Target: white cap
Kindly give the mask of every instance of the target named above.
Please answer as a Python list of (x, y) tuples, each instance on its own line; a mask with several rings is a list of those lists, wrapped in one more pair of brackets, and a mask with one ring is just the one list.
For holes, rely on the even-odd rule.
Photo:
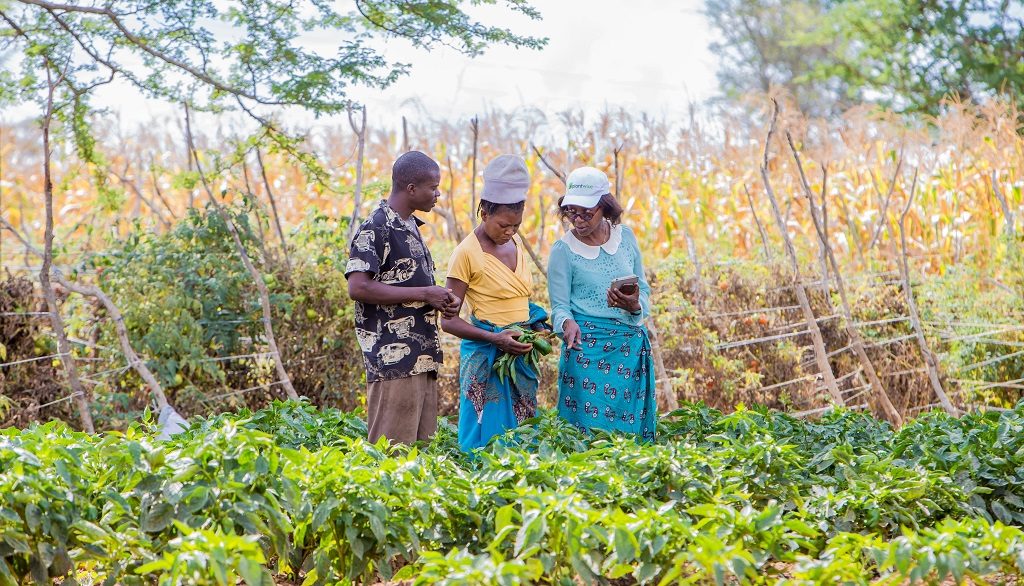
[(566, 179), (566, 193), (561, 203), (561, 207), (574, 206), (586, 208), (594, 208), (603, 196), (610, 193), (610, 184), (606, 174), (593, 167), (581, 167), (572, 171)]
[(498, 156), (487, 165), (483, 172), (484, 184), (480, 199), (499, 204), (514, 204), (525, 200), (530, 184), (530, 176), (525, 162), (522, 157), (507, 154)]

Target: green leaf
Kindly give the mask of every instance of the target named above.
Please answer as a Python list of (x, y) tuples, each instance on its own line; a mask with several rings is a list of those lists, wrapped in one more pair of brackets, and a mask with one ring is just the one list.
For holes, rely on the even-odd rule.
[(25, 508), (25, 521), (30, 531), (34, 533), (38, 531), (41, 523), (41, 511), (37, 505), (33, 503), (29, 503)]
[(378, 542), (383, 543), (386, 539), (386, 529), (382, 518), (376, 511), (369, 514), (369, 523), (371, 531)]
[(1008, 525), (1012, 525), (1014, 522), (1014, 517), (1011, 511), (1000, 501), (996, 500), (991, 502), (991, 508), (997, 519)]
[(540, 512), (535, 510), (531, 510), (524, 515), (524, 522), (517, 534), (514, 549), (514, 555), (518, 556), (526, 550), (535, 546), (538, 544), (545, 530), (545, 524), (544, 519)]
[(164, 502), (160, 502), (151, 507), (147, 513), (144, 512), (140, 527), (143, 531), (153, 533), (162, 531), (168, 527), (173, 519), (174, 513), (174, 507), (168, 503)]
[(634, 535), (623, 527), (616, 527), (614, 531), (614, 549), (618, 563), (623, 563), (630, 562), (635, 560), (639, 549), (639, 545)]
[(782, 515), (782, 511), (776, 507), (769, 507), (755, 518), (755, 527), (757, 531), (762, 532), (777, 524)]
[(512, 524), (515, 506), (511, 504), (500, 507), (495, 514), (495, 527), (496, 531), (500, 531), (507, 526)]
[(2, 536), (2, 540), (13, 549), (14, 552), (25, 554), (30, 554), (32, 550), (24, 536), (19, 536), (9, 532)]
[(608, 575), (609, 578), (615, 580), (623, 577), (633, 572), (634, 569), (633, 566), (626, 564), (616, 564), (611, 570)]
[(635, 570), (635, 576), (638, 582), (642, 583), (646, 583), (655, 577), (659, 569), (657, 565), (648, 562), (644, 562)]

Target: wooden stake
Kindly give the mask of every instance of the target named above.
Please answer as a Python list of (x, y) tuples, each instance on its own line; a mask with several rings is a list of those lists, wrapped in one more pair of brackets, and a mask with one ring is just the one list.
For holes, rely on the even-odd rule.
[[(899, 224), (901, 252), (901, 257), (899, 265), (905, 299), (909, 309), (911, 322), (919, 348), (927, 366), (929, 379), (934, 392), (940, 403), (947, 413), (955, 416), (959, 414), (959, 410), (952, 405), (940, 382), (937, 359), (928, 346), (921, 324), (910, 281), (905, 230), (905, 218), (912, 205), (917, 181), (917, 172), (916, 169), (906, 203), (899, 220)], [(887, 224), (891, 239), (892, 237), (892, 226)]]
[(61, 285), (73, 292), (98, 299), (104, 306), (115, 326), (115, 330), (128, 363), (143, 379), (149, 387), (151, 392), (160, 410), (169, 405), (161, 385), (145, 363), (134, 350), (130, 341), (123, 317), (118, 308), (109, 297), (98, 287), (69, 282), (59, 271), (55, 271), (55, 277)]
[(786, 138), (795, 159), (802, 186), (810, 208), (812, 220), (817, 234), (823, 260), (827, 259), (835, 279), (836, 288), (840, 296), (845, 322), (845, 329), (851, 341), (852, 347), (870, 384), (891, 422), (897, 426), (902, 426), (903, 419), (893, 404), (881, 382), (874, 367), (865, 350), (863, 341), (857, 329), (853, 327), (854, 320), (841, 273), (824, 228), (823, 219), (819, 216), (816, 204), (805, 175), (800, 157), (790, 134), (787, 130)]
[[(254, 150), (260, 167), (262, 181), (271, 205), (276, 231), (280, 241), (286, 268), (290, 274), (291, 271), (291, 265), (289, 253), (275, 199), (266, 171), (265, 165), (259, 147)], [(190, 127), (187, 132), (189, 141), (192, 141)], [(191, 150), (195, 157), (194, 145)], [(196, 163), (198, 168), (198, 158)]]
[[(888, 223), (888, 210), (902, 166), (903, 160), (903, 148), (901, 145), (899, 157), (897, 164), (892, 176), (887, 194), (882, 201), (882, 205), (878, 223), (874, 229), (872, 237), (867, 246), (867, 251), (870, 252), (876, 244), (881, 233), (883, 225)], [(881, 197), (874, 175), (871, 173), (872, 184), (876, 193)]]
[(357, 138), (356, 182), (354, 189), (354, 206), (349, 228), (349, 243), (353, 238), (358, 227), (362, 203), (363, 166), (366, 137), (366, 130), (367, 110), (365, 104), (361, 108), (361, 124), (357, 125), (353, 116), (353, 112), (351, 106), (348, 110), (348, 117), (351, 127)]
[(1001, 190), (999, 187), (997, 173), (993, 170), (991, 174), (991, 181), (993, 192), (1000, 204), (1005, 217), (1004, 231), (1011, 243), (1015, 241), (1015, 216)]
[(768, 245), (768, 240), (766, 231), (756, 211), (750, 192), (746, 183), (744, 183), (743, 188), (746, 195), (749, 206), (758, 229), (766, 260), (771, 261), (772, 257), (770, 249)]
[(653, 318), (649, 316), (644, 322), (649, 332), (652, 356), (655, 367), (656, 381), (657, 386), (656, 399), (658, 410), (663, 413), (673, 411), (679, 408), (679, 403), (663, 360), (659, 332)]
[(794, 246), (788, 232), (785, 220), (771, 185), (768, 170), (768, 156), (771, 140), (775, 132), (779, 109), (777, 101), (772, 99), (773, 113), (763, 153), (763, 160), (760, 171), (770, 201), (777, 225), (781, 233), (792, 273), (793, 287), (810, 333), (816, 362), (826, 388), (837, 404), (845, 406), (845, 401), (837, 386), (821, 333), (807, 295), (805, 286), (800, 283), (799, 263)]
[(479, 122), (478, 117), (474, 116), (470, 121), (470, 125), (473, 139), (473, 143), (470, 184), (471, 188), (471, 202), (470, 215), (472, 227), (476, 229), (477, 223), (477, 213), (476, 182), (477, 172), (476, 172), (478, 152), (479, 126)]
[(537, 146), (531, 143), (531, 147), (543, 165), (560, 180), (563, 185), (566, 183), (566, 177), (565, 173), (555, 168), (544, 156)]

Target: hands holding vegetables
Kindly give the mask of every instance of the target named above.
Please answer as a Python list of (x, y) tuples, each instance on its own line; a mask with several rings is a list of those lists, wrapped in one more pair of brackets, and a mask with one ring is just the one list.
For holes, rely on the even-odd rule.
[(494, 343), (502, 353), (496, 361), (493, 368), (499, 377), (499, 381), (504, 382), (505, 378), (510, 378), (514, 384), (516, 380), (516, 368), (515, 361), (522, 356), (526, 365), (538, 371), (540, 357), (552, 353), (552, 347), (550, 340), (555, 336), (552, 332), (544, 330), (538, 331), (525, 331), (519, 327), (513, 326), (498, 333)]

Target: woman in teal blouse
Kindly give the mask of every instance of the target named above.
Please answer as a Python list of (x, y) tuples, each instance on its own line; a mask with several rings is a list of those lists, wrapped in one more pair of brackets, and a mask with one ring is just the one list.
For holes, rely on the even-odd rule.
[[(555, 331), (563, 337), (564, 343), (559, 369), (559, 415), (585, 432), (595, 428), (628, 432), (647, 442), (654, 438), (656, 422), (655, 382), (649, 337), (642, 320), (649, 314), (650, 288), (646, 280), (638, 244), (631, 230), (620, 223), (623, 210), (611, 193), (608, 177), (593, 167), (575, 169), (568, 177), (566, 193), (559, 201), (563, 219), (573, 227), (552, 247), (548, 267), (548, 285)], [(638, 277), (638, 286), (620, 289), (611, 286), (613, 280), (630, 275)]]

